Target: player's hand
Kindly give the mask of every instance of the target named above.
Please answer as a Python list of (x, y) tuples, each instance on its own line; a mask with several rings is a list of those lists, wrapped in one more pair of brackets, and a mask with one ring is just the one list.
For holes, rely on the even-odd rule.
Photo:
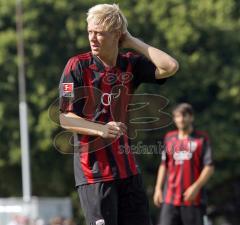
[(153, 196), (153, 201), (155, 205), (155, 206), (160, 207), (162, 202), (163, 202), (163, 197), (162, 190), (160, 189), (156, 189)]
[(194, 184), (189, 187), (187, 189), (184, 193), (183, 196), (184, 194), (184, 201), (187, 201), (192, 202), (196, 199), (197, 195), (199, 192), (199, 188), (195, 185)]
[(125, 48), (131, 48), (131, 44), (134, 38), (133, 37), (129, 32), (130, 31), (125, 31), (127, 32), (123, 33), (119, 41), (120, 47)]
[(111, 139), (117, 138), (122, 135), (126, 133), (127, 129), (126, 125), (124, 123), (120, 122), (111, 121), (104, 125), (103, 126), (101, 133), (100, 137), (101, 136), (103, 138), (113, 138)]

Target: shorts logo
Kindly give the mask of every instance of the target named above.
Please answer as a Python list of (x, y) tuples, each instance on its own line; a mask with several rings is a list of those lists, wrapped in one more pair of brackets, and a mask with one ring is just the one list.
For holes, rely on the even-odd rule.
[(101, 219), (96, 221), (96, 225), (105, 225), (105, 223), (104, 219)]
[(63, 97), (74, 97), (74, 84), (72, 83), (62, 83), (62, 89)]

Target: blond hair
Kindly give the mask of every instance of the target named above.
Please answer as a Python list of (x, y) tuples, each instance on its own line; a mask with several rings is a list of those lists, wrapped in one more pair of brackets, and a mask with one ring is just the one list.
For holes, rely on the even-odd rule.
[(90, 21), (97, 25), (101, 25), (104, 30), (107, 31), (119, 31), (123, 33), (127, 31), (127, 20), (117, 4), (98, 4), (89, 9), (87, 15), (87, 22), (89, 23)]

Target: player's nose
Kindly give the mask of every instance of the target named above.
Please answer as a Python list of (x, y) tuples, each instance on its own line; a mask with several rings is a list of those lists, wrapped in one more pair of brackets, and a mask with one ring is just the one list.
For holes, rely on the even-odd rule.
[(89, 34), (89, 40), (93, 42), (94, 41), (96, 41), (96, 34), (97, 33), (93, 32)]

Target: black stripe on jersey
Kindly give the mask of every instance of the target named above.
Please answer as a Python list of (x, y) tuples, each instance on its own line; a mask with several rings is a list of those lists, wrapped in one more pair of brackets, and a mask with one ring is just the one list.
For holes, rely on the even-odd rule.
[[(80, 184), (78, 183), (81, 179), (81, 182), (83, 182), (87, 183), (87, 180), (85, 176), (80, 162), (80, 158), (81, 150), (79, 144), (78, 146), (78, 141), (79, 139), (78, 134), (74, 133), (73, 135), (74, 141), (74, 166), (75, 174), (74, 172), (75, 176), (76, 186), (77, 186)], [(79, 177), (80, 176), (82, 177)]]
[(105, 72), (105, 68), (103, 64), (99, 58), (97, 56), (93, 55), (92, 56), (92, 62), (94, 62), (99, 70), (101, 72)]
[[(94, 113), (94, 117), (93, 121), (97, 121), (102, 112), (104, 107), (102, 103), (101, 105), (101, 99), (97, 100), (96, 102), (96, 95), (94, 96), (95, 98), (96, 103), (97, 101), (100, 103), (96, 105), (96, 109)], [(98, 81), (99, 77), (100, 76), (98, 71), (93, 71), (92, 76), (92, 80), (96, 80), (96, 81), (92, 83), (94, 88), (98, 89), (99, 90), (100, 88), (100, 84), (102, 83)]]
[[(131, 169), (129, 163), (127, 154), (130, 154), (128, 151), (128, 148), (127, 151), (124, 151), (123, 151), (122, 155), (124, 159), (125, 166), (127, 175), (130, 176), (132, 175)], [(124, 146), (124, 150), (125, 150), (125, 147), (126, 145), (123, 139), (123, 137), (122, 135), (119, 139), (119, 142), (120, 146)], [(119, 154), (121, 153), (116, 153)], [(130, 147), (129, 145), (128, 147)]]
[(130, 62), (126, 59), (128, 58), (123, 57), (120, 55), (119, 57), (121, 57), (121, 61), (120, 58), (118, 58), (118, 63), (121, 71), (126, 71), (127, 69), (128, 64), (132, 62)]
[[(184, 179), (181, 179), (180, 188), (181, 198), (181, 202), (184, 202), (183, 196), (184, 198), (183, 194), (184, 188)], [(183, 173), (184, 172), (183, 169), (184, 162), (182, 165), (181, 163), (180, 176), (183, 177), (184, 176)]]
[(76, 77), (79, 83), (79, 86), (83, 86), (82, 71), (83, 73), (82, 67), (80, 62), (78, 62), (76, 69), (77, 69), (76, 74), (80, 74), (80, 76), (78, 77)]

